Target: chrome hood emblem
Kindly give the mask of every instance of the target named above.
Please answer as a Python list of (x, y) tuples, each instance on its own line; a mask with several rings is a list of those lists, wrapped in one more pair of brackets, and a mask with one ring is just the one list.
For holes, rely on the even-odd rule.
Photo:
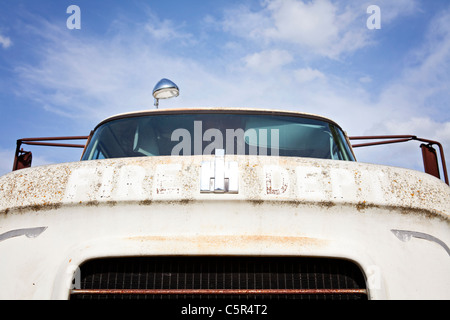
[(202, 162), (200, 178), (200, 193), (238, 193), (238, 182), (239, 184), (238, 166), (238, 162), (225, 162), (225, 149), (215, 149), (215, 157), (214, 161), (204, 161)]

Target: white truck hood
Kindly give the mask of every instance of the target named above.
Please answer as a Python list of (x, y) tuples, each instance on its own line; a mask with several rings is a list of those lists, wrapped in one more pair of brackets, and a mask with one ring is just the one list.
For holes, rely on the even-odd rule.
[(188, 202), (197, 200), (244, 201), (260, 202), (265, 201), (326, 207), (341, 205), (353, 207), (357, 212), (364, 213), (365, 209), (374, 207), (399, 209), (401, 213), (415, 215), (431, 215), (448, 221), (450, 213), (450, 188), (443, 182), (427, 174), (405, 169), (363, 163), (299, 158), (277, 158), (250, 156), (225, 156), (225, 162), (237, 162), (238, 193), (200, 193), (202, 161), (214, 161), (214, 156), (193, 156), (191, 157), (152, 157), (99, 160), (51, 165), (21, 170), (0, 177), (0, 215), (32, 211), (51, 210), (66, 206), (116, 205), (121, 202), (145, 204), (161, 201), (169, 201)]

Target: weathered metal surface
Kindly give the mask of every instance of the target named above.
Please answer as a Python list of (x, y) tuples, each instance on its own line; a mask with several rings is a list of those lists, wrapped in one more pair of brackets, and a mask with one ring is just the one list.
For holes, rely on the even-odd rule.
[(0, 234), (19, 229), (46, 226), (46, 230), (38, 238), (14, 237), (0, 243), (0, 254), (7, 264), (0, 264), (1, 299), (29, 299), (68, 299), (74, 270), (86, 260), (100, 257), (123, 256), (194, 255), (306, 256), (337, 257), (355, 261), (367, 275), (369, 299), (448, 299), (450, 295), (449, 256), (445, 249), (436, 242), (414, 238), (407, 242), (399, 241), (391, 230), (406, 230), (428, 234), (449, 245), (450, 188), (443, 182), (426, 174), (410, 170), (359, 163), (310, 159), (239, 156), (225, 156), (225, 160), (238, 163), (239, 193), (200, 193), (201, 162), (214, 160), (213, 156), (114, 159), (61, 164), (20, 170), (0, 177)]
[[(448, 221), (450, 213), (450, 188), (440, 181), (429, 175), (410, 170), (358, 163), (311, 159), (227, 156), (227, 161), (238, 161), (239, 181), (239, 194), (226, 194), (220, 199), (227, 200), (268, 201), (281, 201), (293, 205), (305, 203), (315, 206), (331, 207), (337, 205), (351, 206), (360, 213), (369, 208), (390, 208), (402, 211), (406, 214), (424, 214), (437, 217)], [(136, 202), (144, 202), (164, 200), (187, 201), (211, 199), (211, 195), (200, 193), (200, 174), (201, 162), (206, 158), (213, 161), (212, 157), (195, 156), (183, 158), (160, 157), (150, 158), (117, 159), (61, 164), (13, 172), (0, 178), (0, 214), (17, 213), (29, 210), (36, 211), (58, 208), (64, 205), (95, 205), (106, 203), (112, 206), (119, 201)]]

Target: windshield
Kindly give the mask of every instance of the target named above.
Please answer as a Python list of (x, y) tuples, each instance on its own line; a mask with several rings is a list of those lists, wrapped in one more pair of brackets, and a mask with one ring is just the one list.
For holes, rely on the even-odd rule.
[(83, 160), (90, 160), (110, 158), (153, 156), (174, 156), (207, 155), (214, 154), (216, 149), (224, 149), (226, 154), (299, 157), (355, 161), (353, 155), (340, 128), (331, 123), (318, 119), (293, 116), (277, 116), (270, 114), (260, 114), (191, 113), (187, 114), (144, 115), (109, 121), (97, 128), (83, 156)]

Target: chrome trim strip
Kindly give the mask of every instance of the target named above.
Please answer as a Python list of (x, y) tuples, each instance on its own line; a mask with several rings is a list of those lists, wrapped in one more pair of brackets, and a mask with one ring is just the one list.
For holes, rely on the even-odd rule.
[(9, 231), (0, 235), (0, 242), (16, 237), (22, 236), (26, 236), (28, 238), (35, 238), (37, 237), (45, 231), (48, 227), (36, 227), (38, 228), (34, 228), (18, 229)]
[(412, 237), (420, 239), (426, 240), (437, 243), (438, 244), (445, 249), (448, 255), (450, 256), (450, 249), (444, 242), (437, 238), (428, 234), (419, 232), (403, 230), (399, 230), (393, 229), (391, 231), (397, 238), (403, 242), (407, 242), (411, 240)]
[(218, 193), (222, 193), (225, 192), (225, 151), (222, 149), (216, 149), (215, 151), (214, 172), (214, 192)]

